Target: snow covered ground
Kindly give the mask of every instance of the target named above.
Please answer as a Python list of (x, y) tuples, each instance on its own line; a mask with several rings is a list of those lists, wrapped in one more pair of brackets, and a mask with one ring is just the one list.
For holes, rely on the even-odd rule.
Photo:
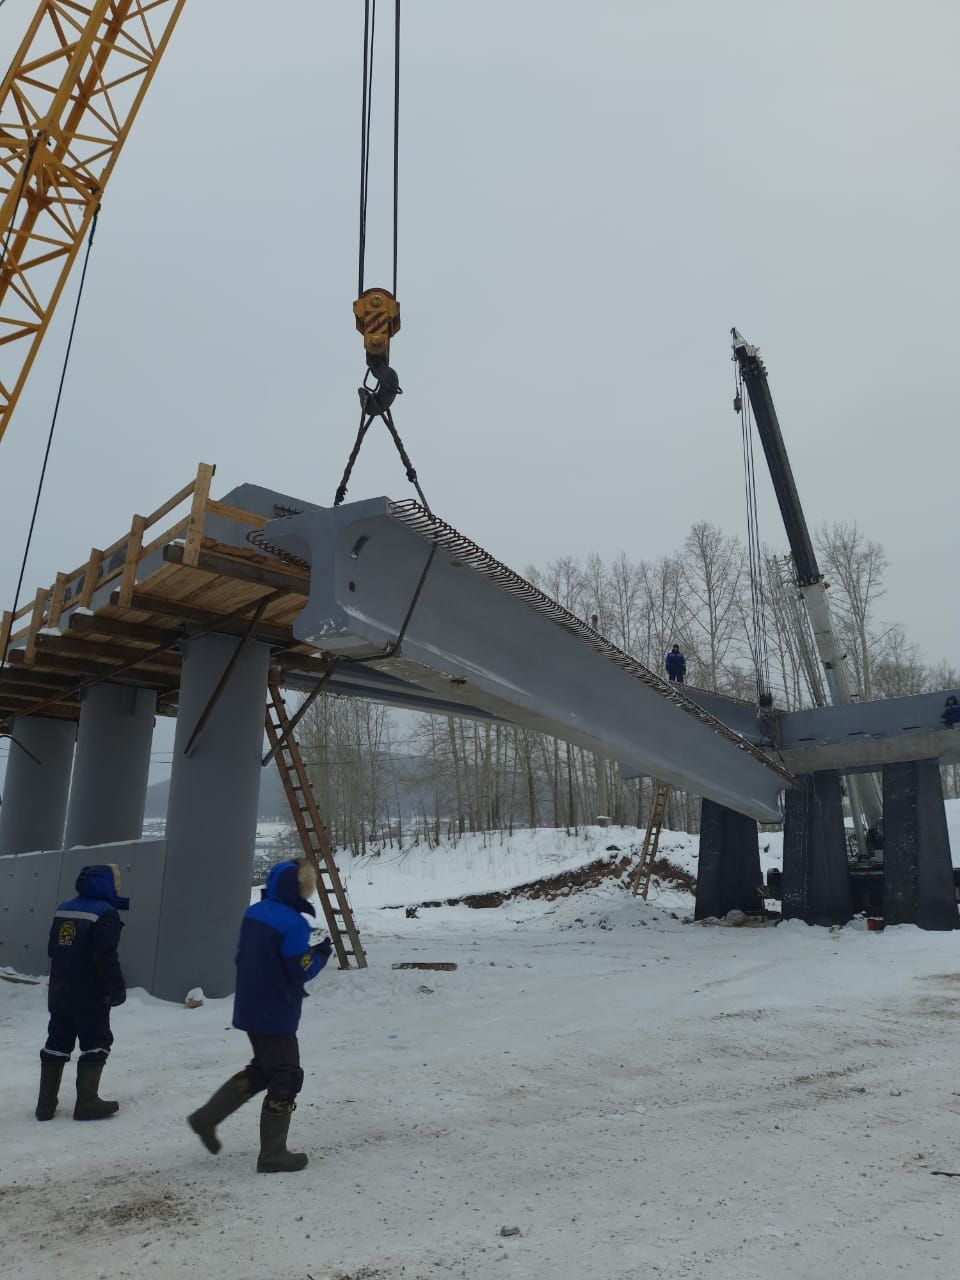
[[(45, 987), (0, 982), (0, 1226), (4, 1275), (39, 1280), (64, 1272), (82, 1278), (206, 1276), (245, 1280), (427, 1280), (441, 1277), (617, 1280), (697, 1278), (946, 1276), (955, 1272), (960, 1230), (960, 1174), (960, 937), (899, 928), (872, 935), (859, 922), (836, 932), (792, 924), (766, 928), (707, 928), (681, 923), (690, 899), (674, 889), (643, 905), (613, 883), (551, 902), (518, 900), (494, 911), (442, 906), (407, 920), (403, 904), (479, 892), (577, 866), (635, 833), (593, 830), (581, 840), (534, 832), (508, 846), (478, 843), (441, 857), (419, 851), (346, 868), (371, 964), (365, 972), (324, 972), (305, 1008), (301, 1039), (307, 1078), (290, 1143), (312, 1155), (302, 1175), (256, 1175), (256, 1105), (225, 1122), (221, 1156), (207, 1155), (182, 1118), (246, 1059), (245, 1037), (230, 1028), (229, 1000), (187, 1011), (134, 992), (113, 1019), (118, 1042), (104, 1077), (104, 1095), (121, 1099), (119, 1116), (96, 1125), (75, 1125), (66, 1106), (48, 1125), (32, 1117), (45, 1014)], [(665, 833), (662, 849), (678, 863), (693, 852), (692, 841)], [(455, 972), (392, 970), (393, 962), (454, 961)]]

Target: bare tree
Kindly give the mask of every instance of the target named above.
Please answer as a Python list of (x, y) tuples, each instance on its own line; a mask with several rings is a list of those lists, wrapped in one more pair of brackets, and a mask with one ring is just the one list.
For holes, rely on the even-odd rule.
[(742, 645), (744, 637), (738, 624), (743, 615), (740, 598), (744, 579), (744, 550), (738, 539), (725, 534), (710, 522), (702, 521), (693, 525), (686, 539), (681, 567), (684, 595), (685, 620), (688, 632), (694, 641), (693, 651), (702, 671), (701, 682), (714, 691), (722, 687), (722, 671), (736, 643)]
[(877, 631), (873, 614), (876, 603), (885, 593), (884, 575), (889, 563), (882, 547), (878, 542), (868, 540), (856, 524), (837, 523), (822, 526), (815, 538), (824, 574), (836, 589), (829, 598), (835, 624), (847, 650), (847, 657), (865, 700), (873, 696), (872, 662), (883, 640), (883, 633)]

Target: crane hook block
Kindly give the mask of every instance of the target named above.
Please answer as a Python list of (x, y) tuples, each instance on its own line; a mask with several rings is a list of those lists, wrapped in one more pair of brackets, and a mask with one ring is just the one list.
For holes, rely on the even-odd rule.
[(390, 292), (379, 288), (372, 288), (363, 291), (353, 305), (357, 330), (364, 336), (364, 345), (368, 356), (378, 356), (388, 359), (390, 338), (400, 330), (400, 313), (398, 301)]

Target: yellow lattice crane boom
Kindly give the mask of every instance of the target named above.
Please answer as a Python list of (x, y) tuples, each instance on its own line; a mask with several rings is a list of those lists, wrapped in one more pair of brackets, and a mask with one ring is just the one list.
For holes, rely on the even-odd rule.
[(74, 261), (84, 240), (120, 151), (186, 0), (42, 0), (0, 87), (0, 440), (7, 426)]

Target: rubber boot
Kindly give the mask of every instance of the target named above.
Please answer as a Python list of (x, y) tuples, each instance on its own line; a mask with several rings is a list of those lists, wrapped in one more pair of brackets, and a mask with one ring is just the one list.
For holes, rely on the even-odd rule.
[(210, 1153), (217, 1154), (221, 1149), (221, 1143), (216, 1133), (216, 1126), (246, 1102), (250, 1097), (249, 1082), (245, 1073), (240, 1072), (229, 1079), (214, 1093), (207, 1103), (187, 1117), (187, 1122)]
[(65, 1065), (65, 1059), (50, 1060), (41, 1059), (41, 1077), (39, 1093), (36, 1109), (36, 1120), (45, 1121), (52, 1119), (56, 1112), (61, 1081)]
[(77, 1069), (77, 1099), (74, 1111), (74, 1119), (83, 1121), (103, 1119), (115, 1114), (119, 1109), (119, 1102), (100, 1099), (98, 1089), (105, 1062), (104, 1058), (92, 1059), (79, 1058)]
[(260, 1126), (261, 1148), (257, 1164), (257, 1172), (289, 1172), (302, 1170), (308, 1163), (307, 1154), (288, 1151), (286, 1145), (294, 1103), (265, 1100), (261, 1111)]

